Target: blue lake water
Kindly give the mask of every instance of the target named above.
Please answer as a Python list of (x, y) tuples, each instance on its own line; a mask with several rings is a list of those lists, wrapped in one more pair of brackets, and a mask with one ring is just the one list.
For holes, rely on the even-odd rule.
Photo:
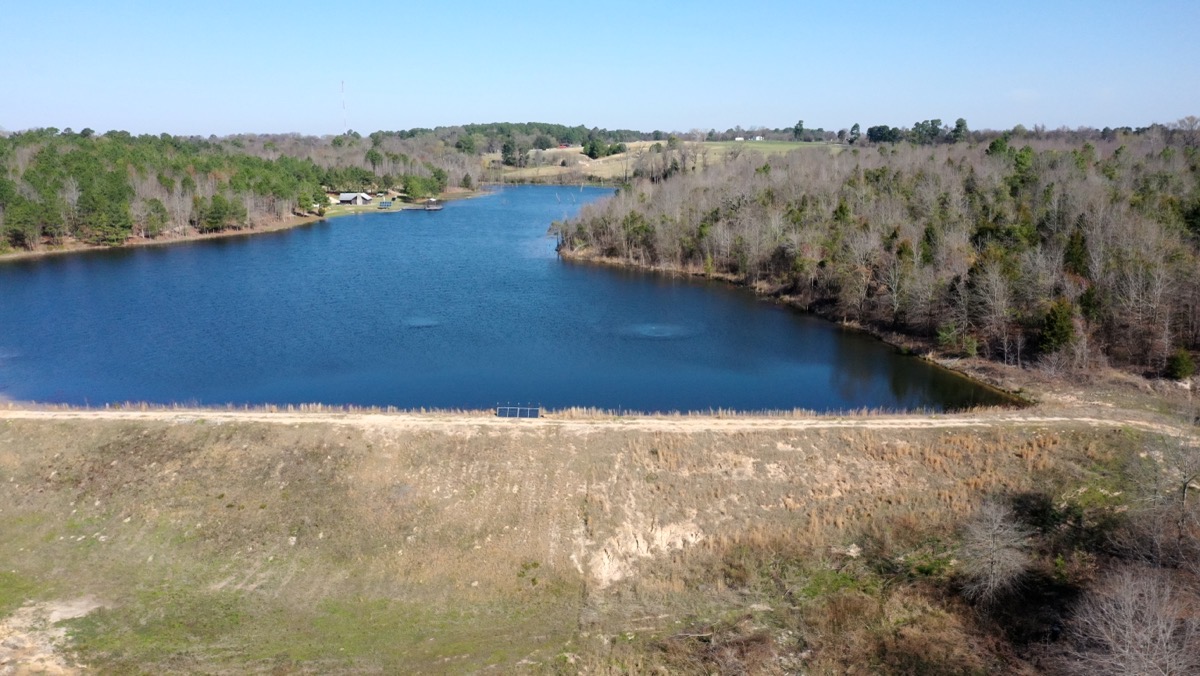
[(0, 264), (0, 395), (11, 399), (82, 404), (133, 401), (221, 404), (314, 402), (405, 407), (487, 408), (498, 403), (531, 403), (556, 408), (576, 405), (651, 411), (726, 409), (950, 409), (1004, 401), (997, 393), (896, 351), (872, 339), (724, 285), (565, 262), (558, 259), (547, 227), (609, 190), (533, 186), (508, 188), (481, 198), (448, 203), (441, 212), (382, 212), (348, 216), (276, 233), (167, 246), (98, 252)]

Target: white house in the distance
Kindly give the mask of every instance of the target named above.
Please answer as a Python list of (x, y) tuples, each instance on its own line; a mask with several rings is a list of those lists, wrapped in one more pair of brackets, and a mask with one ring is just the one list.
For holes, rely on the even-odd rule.
[(339, 204), (363, 205), (371, 202), (372, 198), (369, 194), (358, 192), (360, 193), (346, 192), (339, 194), (338, 199)]

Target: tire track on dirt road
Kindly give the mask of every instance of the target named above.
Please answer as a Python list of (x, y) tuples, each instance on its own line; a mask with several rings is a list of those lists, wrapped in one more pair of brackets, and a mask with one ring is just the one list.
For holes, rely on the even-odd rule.
[(826, 430), (830, 429), (867, 430), (945, 429), (1042, 426), (1047, 427), (1068, 427), (1075, 426), (1125, 428), (1174, 436), (1193, 437), (1195, 430), (1152, 420), (1128, 417), (1110, 418), (1081, 413), (1038, 414), (997, 412), (993, 413), (872, 415), (814, 415), (809, 417), (737, 415), (729, 416), (699, 414), (670, 416), (640, 415), (625, 416), (559, 417), (553, 414), (533, 419), (500, 418), (484, 413), (436, 413), (312, 412), (285, 411), (198, 409), (130, 410), (120, 409), (46, 409), (11, 406), (0, 410), (0, 419), (11, 420), (163, 422), (181, 424), (200, 422), (223, 423), (249, 422), (288, 425), (315, 424), (396, 430), (452, 431), (476, 428), (519, 430), (555, 429), (579, 435), (598, 430), (619, 430), (680, 433)]

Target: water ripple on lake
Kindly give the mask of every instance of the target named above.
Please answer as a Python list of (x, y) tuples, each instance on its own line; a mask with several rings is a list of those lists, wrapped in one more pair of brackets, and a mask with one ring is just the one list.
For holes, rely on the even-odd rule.
[(406, 328), (417, 329), (426, 329), (435, 327), (440, 325), (442, 321), (428, 317), (415, 316), (406, 318), (403, 320), (403, 324)]
[(652, 340), (679, 340), (693, 337), (699, 333), (696, 329), (677, 324), (663, 323), (640, 323), (624, 327), (618, 332), (624, 337), (633, 339)]

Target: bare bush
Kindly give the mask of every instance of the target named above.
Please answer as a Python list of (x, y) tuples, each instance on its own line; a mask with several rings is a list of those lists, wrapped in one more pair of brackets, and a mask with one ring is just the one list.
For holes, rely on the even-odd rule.
[(1189, 610), (1189, 600), (1166, 572), (1154, 568), (1129, 567), (1110, 576), (1099, 589), (1089, 594), (1072, 620), (1072, 645), (1066, 663), (1068, 672), (1083, 674), (1159, 674), (1168, 676), (1200, 673), (1200, 622)]
[(990, 500), (982, 505), (967, 525), (959, 554), (962, 564), (962, 572), (966, 579), (962, 590), (968, 597), (983, 603), (991, 603), (1015, 587), (1032, 562), (1027, 548), (1030, 532), (1017, 522), (1010, 508), (998, 501)]
[(1155, 566), (1191, 568), (1195, 573), (1200, 573), (1200, 504), (1195, 495), (1200, 489), (1200, 450), (1182, 439), (1166, 439), (1135, 458), (1131, 472), (1134, 483), (1134, 503), (1127, 524), (1115, 535), (1115, 543), (1125, 553)]
[(1057, 351), (1044, 354), (1037, 360), (1037, 367), (1049, 376), (1053, 377), (1057, 377), (1068, 372), (1072, 361), (1071, 357), (1066, 350), (1059, 350)]

